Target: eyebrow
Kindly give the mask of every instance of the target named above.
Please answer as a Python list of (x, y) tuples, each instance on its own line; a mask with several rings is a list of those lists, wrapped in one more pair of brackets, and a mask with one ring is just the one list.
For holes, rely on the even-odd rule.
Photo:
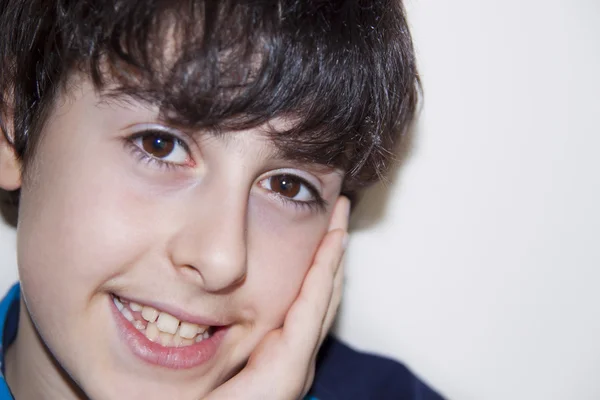
[[(303, 152), (297, 150), (303, 144), (298, 141), (298, 147), (294, 148), (283, 148), (277, 145), (271, 146), (261, 146), (257, 157), (273, 161), (290, 162), (296, 163), (299, 168), (303, 168), (314, 171), (320, 174), (335, 174), (344, 177), (344, 173), (339, 169), (327, 164), (313, 161), (302, 155)], [(131, 106), (139, 106), (158, 111), (160, 102), (158, 99), (150, 100), (139, 93), (135, 92), (125, 92), (117, 90), (104, 90), (98, 94), (100, 98), (98, 104), (127, 108)], [(157, 112), (156, 118), (157, 122), (176, 129), (197, 140), (203, 139), (209, 137), (225, 142), (230, 141), (237, 141), (235, 137), (224, 132), (218, 127), (213, 127), (195, 128), (177, 123), (176, 118), (167, 119), (159, 112)], [(267, 124), (247, 129), (257, 129), (266, 139), (272, 143), (277, 142), (270, 137), (277, 134), (277, 129), (272, 125), (268, 123)]]
[[(321, 163), (311, 161), (297, 155), (297, 152), (291, 151), (287, 151), (277, 146), (268, 146), (265, 144), (259, 147), (257, 158), (278, 162), (292, 162), (296, 164), (296, 167), (308, 170), (319, 174), (326, 175), (333, 174), (338, 175), (343, 178), (344, 174), (340, 169)], [(223, 142), (227, 145), (227, 141), (234, 142), (242, 142), (235, 136), (224, 133), (222, 134), (200, 130), (192, 130), (185, 133), (191, 136), (200, 138), (208, 136), (212, 138)], [(269, 132), (261, 127), (257, 127), (260, 133), (263, 133), (266, 140), (272, 143), (275, 143), (269, 136)]]

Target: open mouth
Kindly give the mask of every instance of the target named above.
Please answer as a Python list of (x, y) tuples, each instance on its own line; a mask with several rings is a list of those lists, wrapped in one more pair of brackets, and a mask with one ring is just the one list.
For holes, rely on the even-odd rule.
[(197, 367), (207, 363), (215, 358), (231, 326), (230, 324), (218, 325), (218, 322), (184, 314), (173, 316), (174, 310), (170, 313), (147, 304), (141, 304), (111, 293), (109, 301), (110, 307), (114, 316), (118, 334), (132, 353), (148, 363), (172, 369), (185, 369)]
[(141, 304), (113, 295), (112, 299), (117, 309), (123, 316), (128, 321), (141, 333), (150, 341), (161, 345), (165, 347), (184, 347), (199, 343), (212, 337), (218, 327), (214, 327), (202, 325), (180, 320), (166, 312), (162, 311), (150, 306)]

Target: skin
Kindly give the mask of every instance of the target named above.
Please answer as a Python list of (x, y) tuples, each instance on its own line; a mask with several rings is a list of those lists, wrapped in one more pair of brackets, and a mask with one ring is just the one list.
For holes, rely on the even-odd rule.
[[(20, 165), (7, 141), (0, 142), (0, 186), (7, 189), (21, 188), (18, 230), (18, 259), (23, 299), (17, 340), (7, 351), (7, 380), (16, 398), (23, 399), (149, 399), (299, 399), (312, 384), (315, 356), (333, 320), (341, 295), (342, 270), (339, 266), (347, 238), (348, 200), (339, 196), (343, 173), (314, 165), (301, 165), (281, 157), (266, 136), (263, 127), (217, 136), (199, 132), (184, 132), (160, 123), (154, 108), (132, 101), (107, 103), (85, 80), (74, 85), (57, 100), (25, 177), (20, 177)], [(113, 292), (123, 297), (159, 301), (189, 313), (220, 321), (231, 326), (215, 357), (197, 368), (173, 370), (149, 364), (134, 355), (118, 336), (110, 307), (110, 296)], [(301, 205), (273, 190), (270, 178), (284, 173), (297, 175), (317, 188), (327, 205), (322, 208)], [(167, 167), (154, 157), (143, 159), (143, 140), (135, 136), (157, 127), (177, 136), (184, 144), (166, 158), (177, 162)], [(286, 122), (275, 120), (270, 123), (275, 127)], [(301, 191), (303, 201), (312, 199)]]

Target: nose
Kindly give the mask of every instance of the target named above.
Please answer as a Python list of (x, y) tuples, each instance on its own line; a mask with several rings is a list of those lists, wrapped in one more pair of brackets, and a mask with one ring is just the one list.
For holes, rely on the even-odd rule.
[(183, 223), (171, 242), (170, 249), (172, 261), (175, 267), (187, 273), (191, 272), (204, 290), (211, 292), (219, 292), (224, 291), (237, 285), (244, 280), (247, 272), (247, 247), (246, 243), (247, 203), (247, 197), (240, 194), (235, 195), (213, 192), (211, 197), (204, 196), (200, 199), (193, 200), (182, 210), (183, 218)]

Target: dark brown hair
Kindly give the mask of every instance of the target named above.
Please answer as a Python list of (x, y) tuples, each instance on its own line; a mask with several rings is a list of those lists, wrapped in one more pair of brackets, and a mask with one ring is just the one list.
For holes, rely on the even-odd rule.
[(85, 73), (103, 95), (125, 95), (158, 105), (163, 118), (180, 126), (217, 131), (244, 129), (260, 125), (276, 117), (286, 117), (295, 122), (286, 132), (272, 132), (275, 143), (288, 157), (345, 169), (344, 193), (351, 193), (381, 177), (388, 168), (395, 145), (414, 117), (420, 91), (411, 38), (401, 2), (396, 0), (24, 0), (0, 0), (0, 117), (0, 127), (26, 166), (34, 151), (45, 121), (57, 96), (74, 73)]

